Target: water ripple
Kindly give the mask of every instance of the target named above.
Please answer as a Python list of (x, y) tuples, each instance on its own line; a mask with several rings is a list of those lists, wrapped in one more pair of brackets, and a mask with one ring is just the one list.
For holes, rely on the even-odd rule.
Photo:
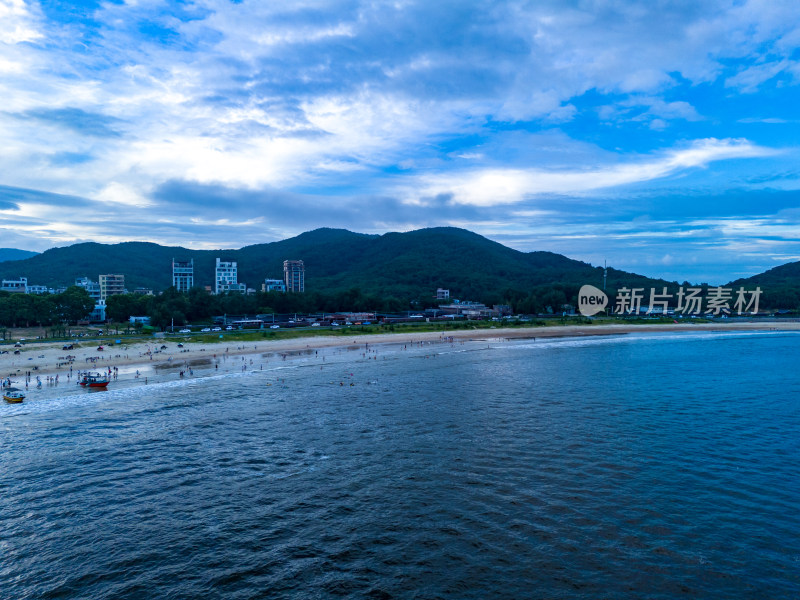
[(800, 377), (792, 361), (800, 348), (798, 336), (767, 334), (670, 335), (541, 342), (477, 343), (430, 358), (431, 348), (388, 352), (390, 360), (316, 365), (308, 355), (281, 366), (279, 386), (274, 372), (226, 374), (198, 380), (169, 381), (6, 408), (0, 416), (0, 596), (11, 598), (604, 598), (795, 598), (800, 596), (800, 485), (796, 471), (800, 452)]

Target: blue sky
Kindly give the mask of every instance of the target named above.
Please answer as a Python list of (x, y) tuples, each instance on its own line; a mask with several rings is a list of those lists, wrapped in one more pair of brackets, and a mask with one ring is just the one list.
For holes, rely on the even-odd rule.
[(557, 1), (517, 2), (421, 1), (368, 2), (160, 1), (71, 2), (0, 0), (0, 234), (3, 246), (37, 250), (88, 240), (110, 243), (135, 239), (196, 248), (229, 248), (282, 239), (325, 225), (374, 234), (445, 225), (464, 227), (520, 250), (551, 250), (578, 259), (665, 278), (717, 284), (800, 259), (800, 11), (794, 1), (693, 2)]

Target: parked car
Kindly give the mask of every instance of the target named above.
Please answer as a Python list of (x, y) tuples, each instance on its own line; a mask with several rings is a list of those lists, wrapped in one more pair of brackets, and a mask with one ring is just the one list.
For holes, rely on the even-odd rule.
[(222, 330), (221, 327), (214, 327), (210, 330), (213, 332), (220, 332)]
[(281, 327), (278, 325), (273, 325), (269, 327), (272, 329), (278, 329)]
[(312, 327), (320, 327), (320, 323), (319, 323), (316, 322), (311, 324)]
[(209, 332), (212, 330), (209, 328), (205, 328), (201, 329), (201, 332)]
[(184, 328), (184, 329), (179, 330), (179, 333), (191, 333), (191, 330), (189, 329)]
[(227, 332), (228, 331), (232, 331), (233, 329), (233, 327), (229, 325), (225, 328)]

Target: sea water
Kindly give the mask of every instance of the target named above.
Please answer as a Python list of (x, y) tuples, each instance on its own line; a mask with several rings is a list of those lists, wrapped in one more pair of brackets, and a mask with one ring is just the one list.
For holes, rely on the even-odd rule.
[(23, 405), (0, 405), (0, 599), (252, 598), (797, 598), (800, 594), (800, 336), (788, 332), (712, 334), (650, 334), (558, 340), (487, 341), (379, 346), (310, 350), (296, 356), (258, 354), (199, 365), (182, 379), (176, 371), (150, 372), (148, 384), (127, 372), (104, 393), (64, 385), (30, 395)]

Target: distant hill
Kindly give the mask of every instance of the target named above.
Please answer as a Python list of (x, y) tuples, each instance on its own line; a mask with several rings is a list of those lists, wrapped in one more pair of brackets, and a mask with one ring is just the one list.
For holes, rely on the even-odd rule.
[(0, 248), (0, 262), (23, 260), (37, 255), (38, 253), (30, 251), (11, 248)]
[(771, 269), (762, 273), (746, 278), (736, 280), (725, 286), (736, 288), (741, 286), (748, 290), (758, 287), (762, 290), (761, 306), (794, 310), (800, 310), (800, 262), (792, 262)]
[[(194, 259), (196, 286), (213, 285), (215, 258), (238, 261), (239, 280), (258, 290), (265, 277), (283, 279), (282, 263), (286, 259), (302, 259), (306, 265), (306, 292), (317, 290), (329, 292), (360, 288), (363, 293), (402, 298), (430, 297), (438, 287), (449, 288), (453, 297), (479, 300), (508, 289), (525, 291), (536, 286), (556, 284), (575, 286), (590, 283), (601, 287), (603, 269), (550, 252), (520, 252), (463, 229), (446, 227), (380, 235), (370, 235), (335, 229), (317, 229), (283, 241), (249, 246), (236, 250), (192, 250), (143, 242), (129, 242), (111, 245), (87, 243), (52, 249), (30, 258), (0, 264), (0, 277), (26, 276), (31, 284), (55, 286), (72, 284), (76, 277), (86, 276), (96, 281), (100, 273), (123, 273), (129, 290), (139, 287), (163, 289), (171, 285), (171, 261)], [(613, 290), (623, 285), (643, 287), (671, 285), (665, 282), (614, 269), (608, 269), (608, 289)]]

